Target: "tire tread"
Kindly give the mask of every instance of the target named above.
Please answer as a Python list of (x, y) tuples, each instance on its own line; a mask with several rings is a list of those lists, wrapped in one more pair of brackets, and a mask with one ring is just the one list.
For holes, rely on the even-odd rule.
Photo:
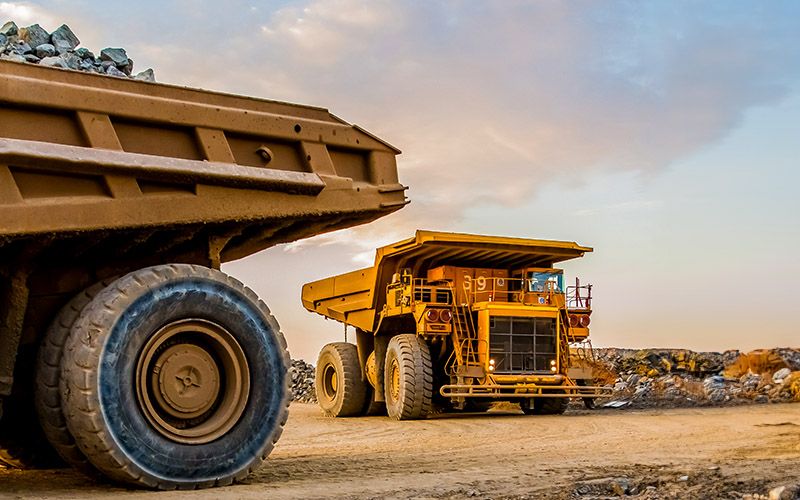
[[(396, 352), (398, 364), (401, 369), (400, 378), (401, 392), (399, 402), (400, 412), (387, 403), (387, 411), (390, 417), (397, 420), (418, 419), (424, 419), (430, 412), (432, 407), (433, 385), (433, 372), (430, 351), (426, 343), (415, 334), (402, 334), (394, 337), (390, 340), (387, 352), (387, 361), (390, 350)], [(385, 386), (389, 391), (388, 370), (388, 361)], [(391, 401), (388, 396), (386, 401)]]

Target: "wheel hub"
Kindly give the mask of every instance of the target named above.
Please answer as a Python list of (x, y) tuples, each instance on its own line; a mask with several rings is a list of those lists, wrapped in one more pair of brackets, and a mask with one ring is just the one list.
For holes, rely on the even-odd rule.
[(338, 378), (335, 367), (331, 363), (325, 366), (323, 373), (323, 392), (326, 398), (331, 401), (335, 399), (338, 388)]
[(218, 397), (220, 388), (220, 380), (219, 367), (209, 352), (195, 345), (189, 344), (179, 344), (167, 348), (159, 357), (154, 366), (154, 373), (158, 375), (157, 384), (157, 394), (163, 402), (163, 409), (173, 416), (180, 418), (193, 418), (199, 416), (208, 411)]
[(399, 364), (397, 360), (393, 359), (391, 364), (390, 371), (390, 395), (393, 401), (398, 401), (400, 393), (400, 375)]
[(191, 444), (207, 443), (223, 435), (232, 428), (243, 412), (249, 396), (249, 369), (243, 350), (235, 338), (223, 327), (203, 319), (188, 319), (173, 322), (163, 327), (150, 338), (140, 353), (137, 365), (136, 387), (139, 406), (143, 415), (158, 432), (174, 441)]

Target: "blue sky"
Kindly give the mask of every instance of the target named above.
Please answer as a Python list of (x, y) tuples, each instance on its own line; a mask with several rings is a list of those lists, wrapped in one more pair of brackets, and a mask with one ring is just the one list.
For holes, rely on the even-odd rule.
[(0, 2), (0, 19), (13, 19), (22, 26), (37, 21), (50, 31), (65, 21), (90, 49), (125, 46), (139, 71), (152, 66), (159, 81), (323, 106), (400, 147), (401, 180), (410, 187), (411, 206), (374, 224), (272, 249), (224, 267), (258, 291), (277, 315), (294, 355), (313, 361), (321, 344), (341, 338), (341, 326), (303, 311), (298, 298), (303, 282), (368, 265), (375, 247), (412, 235), (415, 228), (572, 240), (596, 248), (586, 259), (564, 265), (567, 274), (594, 283), (596, 298), (593, 333), (595, 345), (684, 347), (716, 350), (798, 345), (796, 283), (800, 281), (798, 199), (800, 151), (800, 2), (639, 2), (306, 0), (294, 2), (184, 2), (130, 2), (114, 5), (91, 1)]

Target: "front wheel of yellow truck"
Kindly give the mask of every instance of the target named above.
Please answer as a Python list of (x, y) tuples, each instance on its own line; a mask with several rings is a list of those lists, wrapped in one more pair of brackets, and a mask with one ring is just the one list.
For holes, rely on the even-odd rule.
[(69, 433), (90, 464), (109, 478), (132, 485), (161, 489), (189, 489), (229, 484), (244, 477), (267, 457), (279, 437), (288, 414), (289, 390), (287, 372), (289, 356), (283, 336), (265, 304), (247, 287), (217, 270), (186, 264), (171, 264), (142, 269), (117, 279), (94, 296), (77, 317), (64, 344), (61, 362), (61, 406)]
[(431, 410), (433, 391), (433, 372), (430, 351), (426, 342), (414, 334), (403, 334), (390, 338), (386, 354), (384, 386), (387, 413), (389, 417), (398, 420), (421, 419), (426, 417)]

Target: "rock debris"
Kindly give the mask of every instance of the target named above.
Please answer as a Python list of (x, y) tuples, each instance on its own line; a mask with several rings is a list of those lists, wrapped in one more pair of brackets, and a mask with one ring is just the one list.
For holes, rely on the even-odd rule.
[(306, 403), (317, 403), (317, 399), (314, 385), (315, 377), (315, 366), (302, 360), (292, 360), (289, 370), (289, 375), (292, 382), (292, 401)]
[(58, 68), (154, 82), (155, 78), (152, 68), (138, 73), (133, 72), (134, 63), (123, 48), (104, 48), (97, 56), (89, 50), (80, 46), (80, 40), (65, 23), (50, 34), (38, 24), (20, 28), (11, 20), (0, 26), (0, 59), (29, 63)]
[(800, 349), (783, 348), (742, 353), (738, 351), (714, 352), (698, 352), (682, 349), (634, 349), (601, 348), (584, 355), (597, 384), (614, 388), (614, 397), (607, 404), (611, 407), (631, 406), (636, 408), (657, 407), (675, 407), (800, 402)]

